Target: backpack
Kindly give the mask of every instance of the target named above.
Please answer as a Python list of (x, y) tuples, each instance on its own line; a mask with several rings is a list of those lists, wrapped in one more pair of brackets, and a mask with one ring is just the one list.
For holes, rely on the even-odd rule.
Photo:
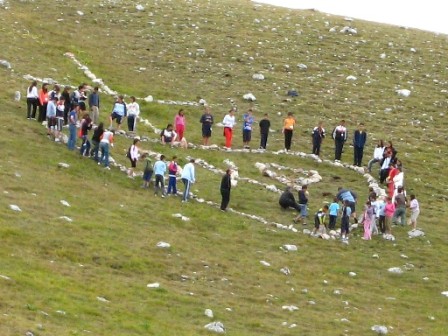
[(127, 151), (126, 153), (126, 157), (130, 159), (131, 159), (131, 150), (132, 146), (130, 146)]

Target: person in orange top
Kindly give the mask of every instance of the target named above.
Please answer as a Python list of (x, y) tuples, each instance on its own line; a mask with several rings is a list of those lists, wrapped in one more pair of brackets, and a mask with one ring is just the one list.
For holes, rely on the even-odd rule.
[(41, 88), (39, 91), (39, 98), (38, 96), (39, 102), (39, 113), (38, 122), (42, 122), (46, 120), (46, 113), (47, 105), (49, 100), (48, 87), (47, 89), (48, 84), (47, 83), (43, 83)]
[(399, 173), (400, 173), (399, 169), (397, 167), (396, 163), (394, 162), (391, 166), (390, 168), (388, 178), (387, 176), (386, 181), (388, 185), (388, 193), (389, 197), (393, 197), (394, 195), (395, 188), (394, 181), (394, 177)]
[(292, 112), (288, 112), (287, 116), (284, 120), (282, 132), (284, 135), (285, 151), (289, 151), (291, 147), (291, 143), (294, 129), (296, 124), (296, 121), (294, 117)]

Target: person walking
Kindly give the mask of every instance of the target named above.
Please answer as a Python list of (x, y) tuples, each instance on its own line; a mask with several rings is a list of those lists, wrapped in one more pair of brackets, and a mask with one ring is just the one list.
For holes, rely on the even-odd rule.
[(260, 133), (260, 149), (266, 149), (268, 137), (270, 129), (271, 124), (267, 113), (265, 113), (263, 118), (261, 119), (259, 123)]
[(90, 115), (92, 122), (94, 125), (98, 125), (99, 121), (99, 110), (100, 104), (99, 89), (97, 85), (95, 88), (94, 86), (93, 92), (89, 94), (88, 99), (88, 103), (90, 111)]
[(194, 164), (195, 160), (194, 159), (190, 159), (189, 163), (188, 163), (183, 167), (181, 177), (182, 181), (184, 185), (184, 189), (182, 198), (182, 202), (187, 202), (190, 196), (190, 192), (191, 184), (196, 182), (195, 181), (195, 168)]
[(319, 156), (320, 154), (320, 150), (322, 142), (325, 137), (325, 130), (323, 127), (323, 123), (321, 120), (313, 130), (312, 135), (312, 144), (313, 142), (312, 154)]
[(365, 145), (367, 140), (367, 135), (365, 131), (365, 127), (363, 123), (358, 124), (358, 128), (354, 133), (353, 145), (354, 147), (354, 166), (356, 166), (361, 167), (362, 165), (363, 154)]
[(228, 114), (224, 117), (223, 121), (224, 129), (223, 134), (225, 138), (225, 148), (227, 149), (231, 149), (232, 143), (233, 132), (233, 128), (236, 123), (234, 114), (234, 110), (233, 108), (229, 110)]
[(335, 161), (340, 161), (343, 150), (344, 145), (347, 139), (348, 134), (347, 130), (345, 126), (345, 120), (341, 120), (340, 124), (334, 128), (332, 135), (333, 138), (335, 143)]
[(31, 84), (27, 89), (27, 119), (31, 119), (35, 120), (36, 115), (37, 107), (39, 103), (39, 95), (37, 87), (37, 81), (34, 80)]
[(231, 169), (227, 169), (224, 176), (222, 178), (220, 188), (221, 197), (222, 197), (220, 208), (221, 211), (226, 211), (229, 203), (230, 202), (231, 184), (231, 173), (232, 173)]
[(284, 135), (284, 139), (285, 151), (289, 151), (291, 147), (293, 132), (294, 129), (296, 124), (296, 121), (294, 117), (292, 112), (288, 112), (287, 117), (284, 119), (282, 132)]

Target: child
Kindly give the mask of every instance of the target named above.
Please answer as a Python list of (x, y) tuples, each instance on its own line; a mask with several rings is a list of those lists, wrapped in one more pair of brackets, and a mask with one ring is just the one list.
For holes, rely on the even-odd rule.
[(337, 198), (335, 197), (329, 207), (329, 228), (330, 230), (334, 230), (336, 226), (336, 222), (338, 214), (340, 207)]
[(169, 177), (167, 194), (170, 195), (170, 194), (177, 195), (177, 191), (176, 182), (177, 182), (176, 177), (178, 171), (177, 158), (176, 156), (173, 156), (172, 160), (168, 166)]
[(327, 206), (329, 205), (324, 205), (323, 208), (319, 209), (316, 213), (314, 218), (315, 220), (315, 227), (313, 232), (314, 236), (318, 231), (322, 234), (326, 232), (326, 219), (329, 207)]
[(344, 241), (348, 240), (349, 228), (349, 224), (351, 213), (351, 209), (349, 205), (349, 201), (345, 200), (343, 203), (342, 209), (341, 222), (341, 236), (343, 241)]
[(139, 149), (138, 147), (140, 140), (139, 138), (134, 138), (133, 143), (130, 147), (129, 150), (128, 157), (130, 161), (131, 165), (131, 169), (130, 167), (127, 172), (129, 178), (134, 178), (134, 170), (136, 167), (137, 162), (139, 158)]
[(147, 153), (143, 153), (141, 158), (142, 158), (143, 161), (144, 159), (145, 165), (143, 176), (143, 183), (142, 188), (146, 188), (145, 189), (149, 188), (149, 184), (154, 171), (153, 170), (151, 159)]
[(371, 226), (372, 226), (375, 219), (375, 215), (373, 206), (372, 205), (370, 200), (366, 202), (366, 204), (363, 217), (364, 233), (363, 239), (366, 240), (371, 240)]
[(419, 209), (419, 203), (416, 198), (414, 194), (411, 194), (410, 199), (410, 205), (411, 217), (409, 223), (411, 225), (412, 225), (414, 231), (416, 229), (417, 219), (419, 215), (420, 210)]
[(377, 215), (378, 223), (381, 233), (385, 234), (385, 203), (383, 197), (379, 197), (377, 201), (377, 207), (378, 211)]
[(379, 232), (377, 224), (379, 217), (379, 211), (378, 207), (379, 201), (377, 201), (376, 197), (376, 193), (374, 197), (373, 194), (370, 199), (374, 214), (372, 218), (372, 222), (370, 227), (370, 231), (371, 235), (375, 234), (376, 236)]
[(160, 190), (162, 194), (161, 197), (163, 198), (165, 197), (164, 182), (164, 176), (166, 172), (167, 167), (165, 161), (164, 162), (165, 156), (161, 155), (159, 160), (155, 162), (153, 168), (155, 176), (155, 197), (156, 195), (157, 197)]
[(387, 202), (385, 205), (385, 233), (387, 234), (391, 234), (391, 227), (393, 215), (395, 211), (395, 205), (392, 201), (392, 197), (388, 196), (390, 197), (387, 197)]

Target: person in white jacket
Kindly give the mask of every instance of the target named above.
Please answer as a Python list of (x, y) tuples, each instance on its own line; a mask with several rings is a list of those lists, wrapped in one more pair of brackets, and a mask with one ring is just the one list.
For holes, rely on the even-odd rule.
[(189, 163), (187, 163), (184, 167), (182, 171), (181, 178), (184, 185), (184, 190), (182, 200), (182, 202), (187, 202), (189, 198), (190, 189), (192, 183), (195, 183), (195, 168), (194, 164), (195, 160), (194, 159), (190, 159)]
[(128, 169), (128, 177), (133, 178), (134, 176), (134, 168), (136, 168), (136, 165), (140, 155), (139, 152), (138, 143), (139, 145), (140, 140), (139, 138), (135, 138), (133, 141), (133, 143), (129, 149), (129, 154), (128, 156), (131, 162), (131, 167), (132, 168)]
[(136, 131), (136, 124), (140, 113), (140, 109), (139, 105), (136, 101), (136, 98), (133, 96), (130, 97), (131, 102), (127, 105), (127, 117), (128, 129), (131, 133)]
[(232, 108), (229, 112), (224, 118), (222, 123), (223, 123), (224, 128), (225, 144), (226, 149), (230, 149), (232, 144), (233, 130), (233, 128), (236, 123), (234, 113), (234, 109)]
[(381, 162), (384, 156), (384, 151), (385, 147), (383, 141), (384, 140), (379, 140), (377, 145), (375, 149), (374, 150), (373, 157), (368, 163), (368, 172), (371, 173), (372, 166), (374, 163)]

